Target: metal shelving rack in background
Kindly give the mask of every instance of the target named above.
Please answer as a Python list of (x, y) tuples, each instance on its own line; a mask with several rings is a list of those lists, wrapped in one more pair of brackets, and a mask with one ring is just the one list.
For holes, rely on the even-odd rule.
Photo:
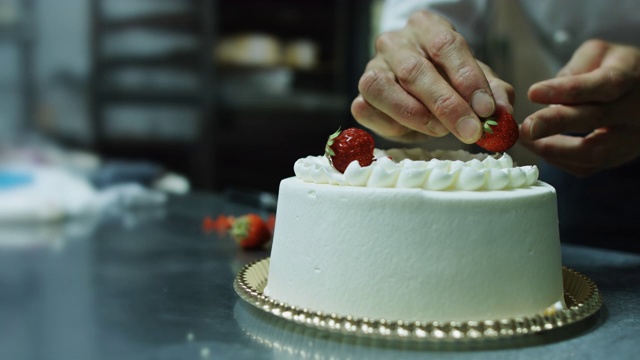
[[(350, 102), (357, 92), (357, 79), (365, 64), (361, 55), (368, 50), (369, 35), (368, 28), (370, 0), (343, 1), (339, 0), (313, 1), (281, 0), (193, 0), (178, 2), (189, 5), (191, 10), (149, 15), (140, 14), (117, 19), (111, 19), (103, 9), (108, 0), (93, 0), (92, 11), (93, 22), (92, 117), (97, 152), (106, 157), (122, 156), (143, 158), (161, 163), (176, 171), (185, 173), (197, 188), (211, 190), (238, 188), (277, 192), (280, 179), (293, 175), (292, 166), (296, 159), (323, 151), (327, 136), (339, 128), (354, 124), (350, 111)], [(108, 131), (113, 122), (108, 116), (110, 109), (123, 104), (130, 106), (172, 106), (187, 107), (197, 112), (199, 125), (194, 138), (168, 141), (147, 136), (135, 136), (125, 131), (116, 136)], [(226, 39), (239, 35), (251, 39), (256, 34), (269, 36), (284, 44), (303, 39), (317, 45), (319, 50), (317, 65), (312, 68), (293, 68), (285, 64), (255, 65), (221, 63), (217, 57), (220, 44)], [(114, 34), (139, 30), (154, 31), (167, 35), (191, 36), (197, 43), (194, 49), (160, 55), (133, 56), (109, 54), (105, 49)], [(131, 67), (142, 69), (170, 69), (188, 72), (197, 75), (198, 85), (190, 91), (182, 91), (178, 86), (163, 92), (152, 86), (124, 89), (113, 87), (110, 81), (114, 72)], [(286, 72), (291, 82), (285, 91), (273, 91), (270, 76)], [(137, 120), (132, 118), (125, 126), (135, 124)], [(176, 116), (175, 121), (179, 125), (183, 120)], [(168, 1), (147, 3), (162, 4)]]
[[(211, 88), (214, 76), (211, 64), (211, 50), (214, 36), (213, 25), (214, 2), (206, 0), (193, 0), (177, 2), (182, 8), (177, 11), (155, 11), (151, 7), (148, 11), (122, 16), (114, 16), (107, 11), (108, 0), (93, 0), (91, 5), (92, 33), (91, 117), (95, 151), (102, 156), (119, 159), (152, 161), (175, 171), (188, 175), (195, 188), (207, 188), (215, 183), (214, 170), (210, 164), (215, 155), (214, 143), (216, 134), (213, 130), (215, 119), (213, 92)], [(114, 37), (120, 37), (114, 41), (127, 44), (127, 36), (137, 37), (141, 47), (145, 47), (145, 40), (140, 41), (140, 34), (145, 34), (156, 41), (177, 36), (192, 44), (191, 48), (136, 53), (135, 47), (128, 53), (113, 52)], [(143, 78), (145, 74), (175, 73), (190, 79), (187, 89), (167, 83), (161, 86)], [(109, 116), (116, 109), (128, 109), (139, 115), (125, 116), (120, 122), (121, 130), (114, 130), (114, 120)], [(136, 75), (141, 81), (133, 87), (115, 83), (118, 78), (126, 82)], [(188, 126), (191, 131), (178, 137), (180, 130)], [(142, 129), (144, 133), (136, 133), (133, 129)], [(161, 126), (166, 129), (161, 133), (157, 131)], [(164, 123), (156, 123), (160, 118), (164, 118)], [(174, 111), (176, 116), (165, 116)]]
[(0, 4), (9, 8), (4, 9), (5, 15), (0, 21), (0, 43), (9, 44), (15, 47), (18, 53), (18, 62), (21, 67), (15, 71), (19, 74), (19, 79), (17, 84), (7, 84), (11, 88), (17, 88), (20, 94), (21, 102), (21, 118), (19, 131), (25, 133), (34, 128), (34, 108), (36, 92), (35, 87), (34, 62), (34, 50), (36, 39), (36, 29), (34, 15), (34, 0), (15, 0), (17, 1)]

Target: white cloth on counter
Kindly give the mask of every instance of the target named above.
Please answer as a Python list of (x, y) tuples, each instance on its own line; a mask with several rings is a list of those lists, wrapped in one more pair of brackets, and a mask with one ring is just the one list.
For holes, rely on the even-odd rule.
[(17, 222), (47, 222), (60, 221), (65, 219), (96, 215), (115, 209), (156, 206), (164, 204), (168, 196), (162, 192), (148, 189), (138, 184), (121, 184), (98, 190), (85, 178), (55, 167), (29, 167), (20, 167), (0, 168), (0, 178), (17, 178), (23, 181), (10, 181), (0, 182), (0, 223)]

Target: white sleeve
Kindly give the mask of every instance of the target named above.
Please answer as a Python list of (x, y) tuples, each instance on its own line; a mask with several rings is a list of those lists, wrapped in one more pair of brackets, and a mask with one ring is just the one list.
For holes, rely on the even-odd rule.
[(421, 10), (428, 10), (438, 14), (449, 20), (472, 47), (476, 47), (484, 40), (484, 36), (487, 28), (490, 1), (486, 0), (386, 0), (383, 5), (380, 21), (380, 31), (384, 32), (398, 30), (404, 27), (410, 15), (415, 12)]

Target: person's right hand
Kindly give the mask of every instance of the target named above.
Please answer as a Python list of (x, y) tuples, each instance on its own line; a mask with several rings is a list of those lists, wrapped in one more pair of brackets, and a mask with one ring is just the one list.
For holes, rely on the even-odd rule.
[(548, 106), (537, 111), (524, 120), (520, 129), (520, 143), (549, 163), (576, 176), (589, 176), (605, 170), (618, 167), (640, 158), (640, 70), (640, 48), (634, 46), (612, 43), (594, 39), (587, 41), (580, 46), (569, 61), (560, 71), (556, 77), (542, 81), (531, 86), (528, 95), (530, 100)]
[(422, 11), (412, 15), (402, 30), (381, 34), (376, 41), (376, 55), (367, 65), (358, 85), (360, 93), (352, 103), (351, 110), (354, 117), (359, 123), (381, 136), (391, 140), (406, 142), (419, 141), (429, 136), (441, 137), (450, 132), (466, 144), (475, 143), (481, 137), (482, 129), (479, 117), (489, 117), (498, 105), (512, 113), (513, 87), (500, 79), (485, 65), (476, 60), (466, 41), (449, 22), (433, 13)]

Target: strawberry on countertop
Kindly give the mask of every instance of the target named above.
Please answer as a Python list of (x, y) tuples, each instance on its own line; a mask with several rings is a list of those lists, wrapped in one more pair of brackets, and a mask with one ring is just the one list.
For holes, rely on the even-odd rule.
[(275, 221), (276, 219), (275, 214), (270, 214), (267, 219), (266, 222), (266, 224), (272, 236), (273, 236), (275, 229)]
[(234, 220), (230, 230), (231, 237), (244, 249), (255, 249), (259, 248), (265, 244), (270, 240), (272, 235), (271, 230), (265, 221), (258, 215), (250, 213), (236, 218)]
[(369, 133), (364, 130), (356, 128), (349, 128), (343, 131), (338, 130), (329, 137), (325, 149), (325, 154), (329, 159), (331, 163), (339, 172), (344, 173), (348, 165), (354, 160), (359, 162), (360, 166), (369, 166), (374, 160), (373, 154), (375, 145), (373, 137)]
[(203, 230), (206, 232), (216, 231), (220, 234), (226, 233), (231, 227), (234, 221), (234, 217), (232, 216), (219, 215), (215, 220), (207, 215), (204, 219), (202, 225)]
[(483, 120), (483, 126), (484, 130), (481, 138), (475, 143), (486, 150), (496, 152), (503, 152), (509, 149), (517, 142), (519, 135), (518, 126), (512, 115), (505, 111), (504, 109), (498, 108), (492, 116)]

